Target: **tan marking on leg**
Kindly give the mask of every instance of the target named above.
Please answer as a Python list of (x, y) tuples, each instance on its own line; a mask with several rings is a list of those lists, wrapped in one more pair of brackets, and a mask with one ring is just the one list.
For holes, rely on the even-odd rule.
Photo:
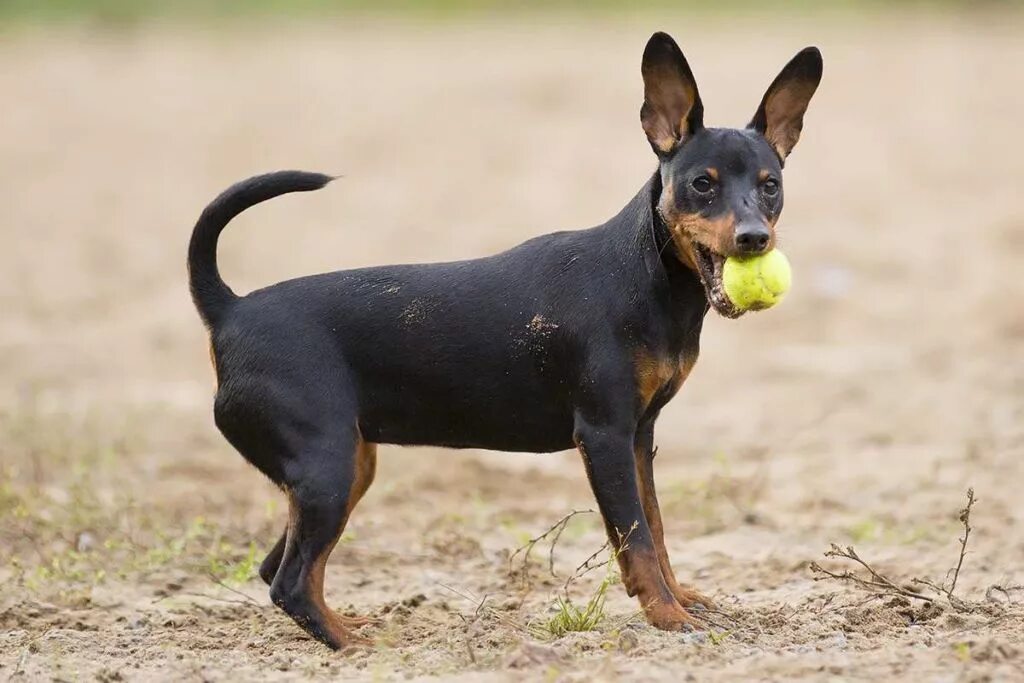
[[(685, 610), (676, 599), (671, 585), (667, 586), (670, 592), (666, 594), (661, 587), (667, 585), (658, 553), (653, 550), (633, 550), (629, 548), (627, 540), (627, 549), (619, 555), (622, 569), (623, 581), (628, 594), (637, 596), (648, 622), (659, 629), (668, 630), (682, 630), (688, 625), (694, 628), (701, 628), (702, 624)], [(627, 561), (621, 561), (624, 555)]]
[[(617, 557), (624, 586), (628, 595), (637, 597), (649, 623), (662, 630), (681, 630), (688, 624), (698, 629), (702, 625), (682, 608), (665, 582), (655, 550), (639, 548), (630, 548), (628, 536), (625, 537), (625, 548), (621, 546), (622, 540), (621, 531), (612, 527), (602, 514), (611, 546), (619, 551)], [(588, 478), (591, 479), (592, 463), (583, 441), (576, 440), (576, 445), (584, 462)]]
[(627, 537), (624, 547), (618, 555), (623, 584), (629, 596), (639, 596), (642, 603), (661, 600), (665, 598), (654, 588), (661, 583), (661, 573), (656, 552), (648, 549), (631, 548)]
[(356, 504), (360, 501), (375, 479), (377, 460), (377, 444), (367, 442), (361, 439), (356, 449), (356, 471), (353, 484), (348, 503), (348, 515), (352, 512)]
[(342, 644), (342, 648), (354, 645), (368, 645), (371, 641), (364, 637), (352, 633), (351, 629), (370, 622), (352, 618), (342, 617), (326, 604), (324, 596), (324, 579), (327, 560), (333, 548), (328, 548), (315, 559), (307, 574), (307, 588), (317, 610), (320, 614), (325, 627), (336, 641)]
[(676, 599), (684, 608), (689, 607), (696, 603), (701, 604), (710, 609), (714, 607), (713, 602), (698, 592), (680, 584), (674, 574), (665, 544), (663, 522), (657, 497), (654, 482), (652, 457), (638, 449), (635, 453), (638, 483), (643, 508), (653, 539), (659, 567), (666, 582)]
[[(345, 515), (334, 538), (305, 570), (306, 588), (305, 592), (311, 599), (332, 637), (344, 647), (355, 645), (367, 645), (371, 643), (369, 639), (352, 633), (350, 630), (376, 621), (370, 618), (341, 616), (327, 605), (324, 594), (324, 586), (326, 567), (329, 557), (344, 531), (352, 511), (372, 483), (376, 472), (376, 444), (364, 442), (360, 434), (355, 449), (355, 470), (348, 498)], [(289, 499), (289, 534), (293, 534), (297, 523), (297, 506), (293, 501), (291, 492), (286, 489)]]

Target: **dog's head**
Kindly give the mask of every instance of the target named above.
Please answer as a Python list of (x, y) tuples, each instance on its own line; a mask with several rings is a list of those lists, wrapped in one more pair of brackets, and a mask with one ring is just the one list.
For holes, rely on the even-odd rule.
[(748, 127), (744, 129), (706, 128), (703, 123), (703, 107), (691, 69), (676, 42), (665, 33), (655, 33), (646, 46), (642, 63), (645, 97), (640, 117), (649, 141), (659, 159), (662, 190), (656, 207), (670, 233), (677, 257), (699, 275), (713, 309), (725, 317), (738, 317), (742, 312), (732, 305), (722, 288), (722, 267), (727, 257), (756, 255), (771, 250), (775, 244), (775, 225), (783, 206), (782, 166), (800, 136), (805, 111), (822, 77), (821, 53), (814, 47), (803, 49), (783, 69), (769, 87)]

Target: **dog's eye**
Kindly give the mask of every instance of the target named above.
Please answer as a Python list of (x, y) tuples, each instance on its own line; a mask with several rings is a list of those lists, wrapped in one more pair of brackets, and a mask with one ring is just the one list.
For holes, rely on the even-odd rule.
[(762, 187), (765, 194), (769, 196), (774, 196), (778, 194), (779, 190), (779, 185), (777, 180), (770, 178), (764, 182)]
[(702, 175), (695, 178), (691, 183), (691, 185), (695, 191), (701, 194), (705, 194), (711, 190), (713, 185), (711, 180), (708, 176)]

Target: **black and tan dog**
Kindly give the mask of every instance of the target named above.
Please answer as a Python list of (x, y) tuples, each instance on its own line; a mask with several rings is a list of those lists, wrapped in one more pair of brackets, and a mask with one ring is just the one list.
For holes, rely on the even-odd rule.
[(317, 639), (336, 649), (362, 640), (351, 631), (367, 621), (339, 616), (326, 606), (323, 594), (325, 564), (353, 509), (374, 479), (377, 443), (536, 452), (578, 448), (612, 543), (632, 528), (626, 550), (618, 556), (627, 593), (637, 596), (650, 624), (672, 631), (700, 623), (688, 610), (710, 602), (675, 579), (666, 551), (652, 468), (655, 423), (662, 408), (676, 394), (697, 360), (702, 323), (709, 308), (730, 319), (741, 314), (722, 292), (721, 271), (726, 256), (764, 252), (774, 246), (774, 227), (783, 205), (781, 168), (800, 135), (804, 113), (822, 75), (822, 58), (814, 47), (801, 51), (773, 81), (746, 130), (706, 128), (697, 85), (682, 52), (668, 34), (652, 36), (641, 61), (645, 95), (640, 118), (660, 168), (617, 216), (596, 228), (543, 235), (498, 255), (460, 262), (363, 268), (294, 279), (239, 297), (220, 279), (216, 259), (217, 238), (230, 219), (253, 205), (281, 194), (322, 188), (330, 177), (291, 170), (252, 178), (231, 187), (206, 208), (193, 231), (188, 253), (191, 293), (209, 332), (218, 384), (214, 408), (216, 424), (233, 446), (286, 493), (290, 507), (287, 528), (259, 569), (274, 602)]

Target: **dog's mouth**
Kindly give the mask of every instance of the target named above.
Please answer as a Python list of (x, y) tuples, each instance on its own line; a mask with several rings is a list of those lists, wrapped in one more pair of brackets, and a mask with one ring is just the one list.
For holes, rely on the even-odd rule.
[(744, 311), (736, 307), (730, 300), (725, 291), (722, 278), (726, 257), (696, 241), (692, 241), (698, 274), (706, 291), (708, 300), (712, 308), (721, 316), (732, 319), (740, 317)]

